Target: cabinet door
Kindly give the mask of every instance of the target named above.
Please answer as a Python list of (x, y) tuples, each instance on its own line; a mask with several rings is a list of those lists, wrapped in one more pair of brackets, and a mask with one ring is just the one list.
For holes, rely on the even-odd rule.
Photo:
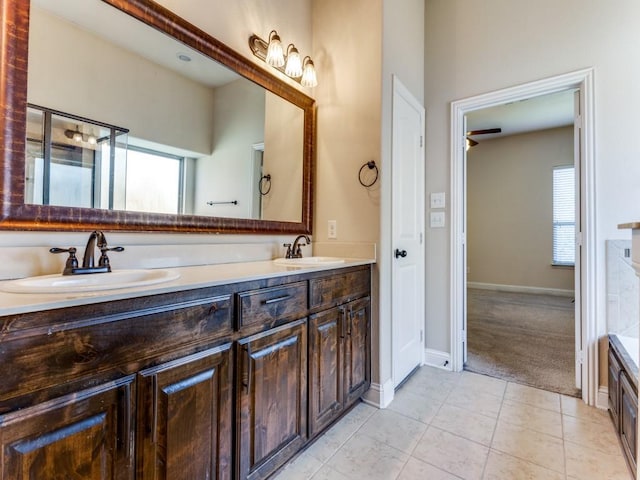
[(135, 377), (131, 376), (56, 399), (0, 417), (0, 440), (2, 452), (1, 480), (67, 479), (80, 480), (132, 480), (134, 475), (132, 431), (133, 426), (132, 409), (133, 386)]
[(624, 451), (635, 473), (636, 468), (637, 448), (637, 425), (638, 403), (638, 396), (631, 385), (624, 373), (620, 375), (620, 434)]
[(345, 405), (348, 406), (358, 399), (368, 389), (370, 382), (370, 355), (369, 332), (369, 297), (346, 304), (347, 310), (345, 340)]
[(344, 356), (343, 347), (344, 343), (345, 309), (341, 307), (327, 310), (311, 316), (309, 320), (309, 424), (310, 436), (314, 436), (340, 415), (343, 409), (344, 395), (343, 391), (344, 379)]
[(139, 372), (139, 462), (138, 466), (142, 479), (155, 480), (231, 479), (232, 475), (231, 451), (232, 443), (231, 431), (232, 415), (231, 343), (214, 348)]
[(619, 400), (619, 381), (621, 368), (610, 344), (608, 355), (608, 398), (609, 408), (616, 430), (619, 430), (620, 426), (619, 421), (619, 411), (620, 407)]
[(238, 475), (240, 479), (261, 479), (266, 477), (291, 457), (306, 442), (307, 392), (307, 340), (306, 318), (238, 341), (238, 406), (239, 410), (237, 422), (239, 429), (237, 433), (238, 449)]

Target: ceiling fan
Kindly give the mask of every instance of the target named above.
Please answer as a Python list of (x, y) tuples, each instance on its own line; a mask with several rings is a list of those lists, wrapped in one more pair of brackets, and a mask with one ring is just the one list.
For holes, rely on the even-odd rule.
[(469, 137), (471, 136), (488, 134), (494, 134), (503, 132), (501, 128), (492, 128), (488, 129), (484, 129), (468, 131), (466, 135), (467, 144), (468, 148), (478, 145), (478, 142)]

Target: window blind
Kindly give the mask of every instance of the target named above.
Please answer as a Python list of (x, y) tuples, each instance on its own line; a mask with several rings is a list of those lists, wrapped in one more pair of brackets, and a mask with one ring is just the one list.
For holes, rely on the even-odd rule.
[(553, 168), (553, 265), (575, 265), (575, 178), (573, 166), (562, 166)]

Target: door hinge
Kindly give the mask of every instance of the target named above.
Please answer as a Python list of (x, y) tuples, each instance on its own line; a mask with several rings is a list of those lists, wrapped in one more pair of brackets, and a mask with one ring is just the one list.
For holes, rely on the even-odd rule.
[(578, 232), (577, 234), (576, 232), (576, 246), (582, 246), (583, 238), (582, 232)]
[(462, 332), (462, 340), (465, 344), (467, 341), (467, 332), (468, 331), (464, 330)]
[(422, 244), (423, 242), (423, 234), (421, 231), (419, 234), (419, 243)]
[(574, 117), (575, 126), (579, 129), (581, 129), (583, 127), (582, 122), (582, 116), (583, 115), (579, 114)]
[(420, 333), (420, 342), (423, 342), (424, 340), (423, 330), (421, 330)]
[(420, 148), (424, 147), (423, 146), (423, 136), (421, 135), (420, 134), (419, 143)]
[(581, 366), (582, 365), (584, 360), (583, 359), (583, 352), (581, 349), (578, 353), (577, 351), (577, 364), (578, 362)]

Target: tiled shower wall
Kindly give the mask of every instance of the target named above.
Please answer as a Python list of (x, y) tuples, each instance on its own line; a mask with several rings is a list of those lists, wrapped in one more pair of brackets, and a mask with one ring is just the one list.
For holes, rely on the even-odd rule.
[(631, 240), (606, 240), (607, 320), (607, 326), (608, 332), (626, 336), (638, 338), (640, 334), (640, 281), (631, 264)]

